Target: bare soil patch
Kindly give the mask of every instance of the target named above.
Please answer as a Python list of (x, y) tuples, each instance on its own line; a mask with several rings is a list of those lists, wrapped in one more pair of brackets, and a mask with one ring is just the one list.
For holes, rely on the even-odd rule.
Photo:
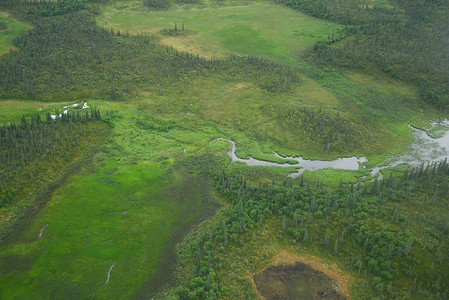
[(286, 251), (282, 251), (274, 257), (271, 264), (256, 274), (251, 274), (250, 278), (258, 293), (261, 299), (350, 299), (348, 285), (349, 277), (341, 272), (336, 265), (325, 264), (315, 257), (307, 255), (303, 255), (299, 256)]

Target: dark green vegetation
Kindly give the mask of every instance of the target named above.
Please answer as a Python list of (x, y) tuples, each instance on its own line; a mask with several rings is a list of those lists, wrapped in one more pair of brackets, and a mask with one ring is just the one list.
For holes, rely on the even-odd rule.
[(202, 2), (202, 0), (152, 0), (143, 0), (143, 4), (151, 9), (156, 10), (165, 10), (174, 5), (175, 4), (198, 4)]
[(8, 24), (4, 21), (0, 21), (0, 31), (5, 30), (9, 28)]
[(168, 9), (170, 5), (170, 1), (166, 0), (146, 0), (142, 3), (144, 3), (144, 5), (152, 9), (159, 10), (163, 10)]
[(138, 89), (151, 90), (164, 90), (175, 84), (182, 84), (184, 76), (189, 74), (193, 76), (198, 73), (220, 72), (223, 76), (237, 80), (241, 78), (251, 79), (266, 90), (274, 92), (288, 90), (291, 84), (299, 80), (297, 72), (292, 68), (273, 63), (257, 57), (238, 57), (234, 55), (222, 60), (202, 58), (157, 45), (155, 37), (144, 35), (130, 37), (128, 33), (123, 36), (119, 30), (100, 28), (85, 11), (49, 18), (32, 17), (33, 27), (28, 33), (16, 38), (15, 45), (22, 50), (3, 55), (0, 59), (0, 77), (0, 97), (25, 97), (31, 99), (66, 99), (82, 97), (102, 97), (108, 99), (122, 99), (136, 94)]
[(185, 29), (184, 24), (185, 23), (182, 23), (180, 28), (178, 28), (178, 24), (176, 23), (175, 23), (173, 28), (169, 28), (163, 29), (160, 33), (164, 35), (173, 36), (180, 36), (189, 34), (193, 33), (192, 31), (188, 30)]
[(316, 110), (308, 108), (287, 111), (277, 110), (278, 116), (285, 121), (281, 125), (287, 130), (296, 131), (302, 133), (307, 139), (304, 143), (317, 143), (316, 147), (321, 147), (326, 150), (332, 149), (342, 153), (348, 150), (352, 151), (362, 146), (362, 144), (367, 143), (370, 136), (363, 124), (357, 124), (348, 120), (336, 113), (328, 112), (324, 112), (320, 109)]
[(28, 10), (28, 14), (32, 15), (34, 14), (45, 17), (55, 16), (67, 14), (78, 11), (86, 7), (86, 0), (61, 0), (56, 2), (50, 1), (42, 1), (36, 2), (34, 6)]
[[(439, 297), (446, 299), (449, 291), (449, 275), (446, 271), (449, 235), (448, 213), (449, 167), (446, 161), (406, 171), (399, 179), (392, 175), (387, 179), (364, 186), (344, 185), (332, 189), (324, 188), (317, 182), (311, 182), (302, 178), (295, 185), (290, 179), (280, 183), (267, 183), (254, 187), (243, 178), (224, 171), (216, 175), (217, 189), (231, 204), (230, 210), (221, 217), (220, 221), (202, 235), (197, 242), (189, 245), (190, 256), (195, 263), (187, 287), (180, 288), (176, 293), (182, 299), (206, 298), (227, 295), (233, 298), (243, 298), (246, 293), (253, 293), (243, 283), (232, 285), (232, 292), (223, 282), (235, 282), (236, 278), (232, 278), (236, 273), (243, 277), (263, 267), (269, 257), (263, 247), (268, 244), (261, 231), (266, 221), (275, 218), (282, 221), (279, 229), (272, 229), (272, 236), (291, 245), (331, 257), (359, 276), (358, 287), (353, 290), (353, 296), (362, 298), (375, 295), (390, 298), (416, 297), (421, 299)], [(230, 259), (234, 250), (241, 252), (241, 259), (246, 257), (247, 263), (236, 268), (237, 258)]]
[(449, 76), (447, 46), (449, 42), (449, 29), (447, 25), (447, 20), (449, 16), (449, 3), (445, 1), (426, 1), (414, 0), (410, 1), (392, 0), (387, 7), (379, 7), (367, 4), (363, 1), (307, 1), (299, 0), (286, 3), (290, 5), (313, 15), (336, 21), (343, 24), (354, 25), (346, 29), (346, 35), (350, 37), (340, 43), (341, 37), (331, 35), (327, 41), (316, 43), (309, 53), (309, 58), (329, 67), (342, 69), (353, 68), (369, 68), (374, 66), (387, 73), (392, 77), (411, 82), (418, 86), (420, 98), (430, 104), (441, 109), (446, 109), (449, 102), (449, 93), (448, 84)]
[(393, 7), (392, 4), (385, 1), (355, 1), (339, 0), (335, 1), (327, 0), (318, 1), (308, 0), (278, 0), (277, 2), (282, 3), (290, 7), (303, 11), (308, 14), (323, 19), (327, 19), (342, 24), (355, 25), (370, 24), (388, 21), (393, 21), (399, 13), (399, 9)]
[[(30, 163), (51, 160), (55, 161), (64, 157), (66, 161), (70, 161), (70, 155), (73, 153), (72, 148), (76, 148), (80, 146), (80, 138), (87, 134), (86, 128), (81, 125), (81, 121), (84, 123), (92, 119), (100, 118), (96, 111), (92, 110), (91, 115), (86, 110), (86, 114), (73, 113), (63, 114), (58, 123), (52, 121), (49, 112), (47, 116), (47, 122), (43, 123), (39, 114), (32, 116), (30, 122), (23, 116), (19, 125), (13, 123), (8, 126), (4, 126), (0, 128), (0, 158), (3, 178), (0, 180), (4, 183), (3, 188), (7, 188), (12, 191), (1, 190), (3, 195), (0, 201), (0, 206), (3, 207), (15, 202), (15, 196), (20, 192), (9, 184), (9, 180), (20, 177), (24, 178), (26, 166), (28, 168), (29, 176), (28, 180), (32, 182), (34, 177), (38, 177), (35, 172), (40, 172), (39, 168)], [(93, 131), (97, 130), (94, 126)]]
[(46, 121), (42, 120), (39, 114), (32, 115), (29, 121), (24, 115), (19, 124), (14, 123), (0, 127), (0, 179), (2, 183), (0, 191), (0, 203), (2, 219), (2, 225), (0, 235), (1, 241), (21, 217), (34, 211), (33, 206), (38, 206), (47, 186), (53, 182), (58, 180), (69, 166), (80, 160), (92, 150), (92, 144), (101, 142), (107, 131), (107, 125), (90, 121), (100, 117), (96, 110), (92, 110), (89, 115), (89, 111), (64, 114), (57, 120), (53, 122), (48, 112)]
[[(226, 297), (232, 299), (255, 298), (256, 294), (247, 277), (265, 268), (282, 249), (303, 256), (312, 255), (326, 264), (334, 264), (348, 277), (351, 298), (389, 298), (448, 299), (449, 187), (449, 167), (445, 161), (411, 170), (406, 167), (383, 170), (384, 180), (372, 179), (370, 167), (406, 150), (412, 138), (409, 124), (424, 127), (433, 119), (446, 118), (447, 72), (445, 2), (355, 1), (295, 1), (244, 3), (240, 1), (109, 1), (99, 2), (71, 0), (26, 3), (10, 0), (1, 2), (0, 35), (0, 123), (0, 170), (1, 190), (0, 299), (39, 297), (61, 299), (165, 298), (198, 299)], [(367, 168), (353, 171), (329, 169), (309, 172), (293, 180), (286, 177), (294, 168), (252, 167), (229, 161), (226, 141), (209, 142), (219, 137), (235, 140), (239, 157), (284, 161), (272, 153), (327, 160), (351, 155), (368, 156)], [(49, 112), (84, 100), (101, 110), (71, 108), (56, 121), (52, 121)]]

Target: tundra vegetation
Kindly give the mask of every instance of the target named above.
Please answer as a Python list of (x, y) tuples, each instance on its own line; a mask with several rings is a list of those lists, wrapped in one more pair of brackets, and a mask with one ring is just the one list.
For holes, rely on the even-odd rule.
[[(382, 177), (370, 171), (407, 151), (413, 139), (411, 126), (428, 129), (432, 122), (448, 118), (448, 1), (394, 0), (281, 0), (277, 1), (199, 0), (88, 1), (82, 0), (36, 1), (0, 0), (0, 299), (24, 299), (32, 297), (63, 299), (167, 298), (172, 299), (257, 298), (257, 291), (249, 278), (271, 264), (274, 256), (283, 251), (320, 260), (322, 264), (335, 265), (348, 281), (348, 296), (355, 299), (381, 298), (442, 299), (449, 298), (449, 201), (449, 166), (447, 161), (425, 162), (416, 167), (404, 165), (382, 169)], [(326, 169), (306, 172), (294, 179), (287, 177), (295, 168), (248, 166), (226, 156), (231, 146), (219, 136), (237, 142), (237, 156), (281, 163), (289, 156), (326, 160), (352, 156), (366, 156), (368, 160), (359, 170)]]

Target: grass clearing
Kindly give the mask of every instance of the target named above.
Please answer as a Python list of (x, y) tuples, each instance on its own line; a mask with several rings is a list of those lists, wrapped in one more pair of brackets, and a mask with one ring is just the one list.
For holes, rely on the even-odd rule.
[(8, 100), (0, 100), (0, 123), (19, 122), (23, 115), (28, 119), (33, 115), (39, 113), (44, 119), (47, 112), (54, 114), (57, 107), (62, 113), (62, 106), (74, 104), (80, 102), (77, 100), (70, 102), (62, 102), (52, 103), (16, 100), (6, 99)]
[(267, 2), (237, 6), (232, 6), (197, 8), (177, 7), (168, 11), (157, 12), (151, 11), (136, 2), (127, 2), (129, 6), (119, 10), (115, 5), (102, 6), (103, 14), (97, 18), (100, 25), (117, 28), (125, 32), (137, 33), (142, 32), (157, 33), (165, 28), (172, 28), (175, 22), (179, 24), (184, 23), (186, 29), (197, 32), (197, 34), (180, 37), (161, 37), (164, 44), (171, 45), (180, 50), (209, 57), (225, 56), (232, 52), (244, 55), (259, 55), (267, 57), (280, 59), (290, 56), (296, 56), (317, 41), (327, 38), (329, 33), (338, 33), (344, 28), (343, 26), (320, 20), (271, 2)]
[(19, 35), (31, 27), (19, 22), (15, 19), (9, 16), (8, 12), (0, 12), (0, 22), (5, 23), (8, 28), (4, 30), (0, 30), (0, 55), (14, 48), (13, 42), (15, 37)]

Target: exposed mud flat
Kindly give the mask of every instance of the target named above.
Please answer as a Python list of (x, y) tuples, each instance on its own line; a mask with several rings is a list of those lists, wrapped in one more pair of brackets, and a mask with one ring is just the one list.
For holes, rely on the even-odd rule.
[(343, 275), (336, 271), (334, 267), (327, 266), (322, 264), (315, 258), (298, 257), (285, 251), (281, 251), (274, 259), (272, 264), (258, 273), (251, 276), (252, 281), (256, 288), (261, 298), (266, 300), (277, 299), (349, 299), (348, 295), (347, 280)]

